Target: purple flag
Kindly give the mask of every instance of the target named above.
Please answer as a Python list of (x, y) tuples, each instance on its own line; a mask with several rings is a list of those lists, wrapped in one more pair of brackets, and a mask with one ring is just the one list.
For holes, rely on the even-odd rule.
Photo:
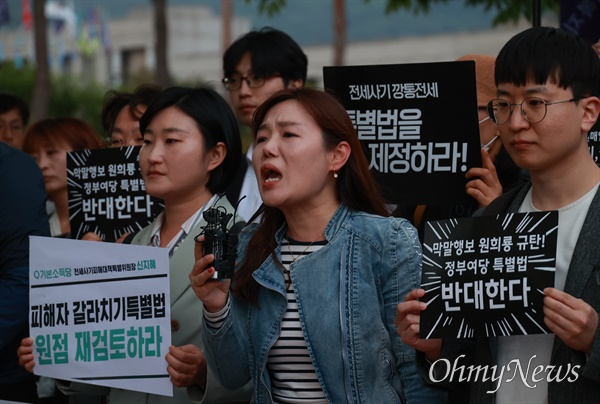
[(0, 26), (6, 24), (10, 23), (10, 15), (8, 5), (6, 1), (7, 0), (0, 0)]

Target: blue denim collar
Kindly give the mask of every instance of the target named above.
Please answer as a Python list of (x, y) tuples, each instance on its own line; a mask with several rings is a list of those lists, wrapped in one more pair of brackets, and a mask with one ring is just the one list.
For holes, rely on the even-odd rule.
[[(325, 239), (330, 243), (331, 240), (339, 230), (349, 212), (349, 209), (342, 202), (330, 220), (325, 229), (324, 234)], [(287, 231), (287, 223), (285, 223), (276, 231), (275, 237), (277, 244), (277, 251), (280, 249), (281, 242)]]
[[(274, 266), (273, 261), (273, 256), (271, 253), (258, 269), (254, 271), (253, 276), (258, 283), (267, 288), (277, 291), (285, 297), (285, 286), (283, 277), (280, 272), (269, 270)], [(349, 213), (348, 208), (343, 204), (340, 205), (334, 214), (326, 227), (324, 234), (327, 241), (331, 242), (340, 229), (346, 218)], [(277, 244), (275, 255), (276, 253), (279, 257), (281, 242), (287, 231), (287, 225), (285, 222), (276, 232), (275, 237)]]

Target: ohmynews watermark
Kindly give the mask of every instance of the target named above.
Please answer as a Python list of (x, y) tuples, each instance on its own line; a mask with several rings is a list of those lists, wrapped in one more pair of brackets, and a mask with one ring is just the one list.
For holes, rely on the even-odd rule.
[(553, 382), (575, 382), (578, 378), (580, 374), (576, 371), (582, 366), (568, 364), (565, 366), (545, 365), (531, 366), (532, 362), (538, 355), (533, 355), (529, 360), (525, 370), (520, 360), (516, 359), (512, 360), (507, 364), (502, 366), (495, 365), (491, 366), (487, 365), (470, 366), (458, 365), (459, 360), (466, 355), (461, 355), (452, 363), (447, 359), (437, 359), (431, 366), (429, 370), (429, 377), (434, 383), (458, 381), (459, 382), (486, 382), (491, 380), (496, 386), (494, 390), (487, 391), (487, 393), (496, 393), (503, 382), (510, 383), (518, 376), (526, 387), (532, 389), (545, 379), (548, 383)]

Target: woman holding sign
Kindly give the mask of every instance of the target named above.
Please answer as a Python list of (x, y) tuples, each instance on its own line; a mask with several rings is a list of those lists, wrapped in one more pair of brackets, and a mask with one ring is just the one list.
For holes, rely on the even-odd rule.
[[(190, 287), (188, 272), (194, 261), (194, 237), (207, 225), (202, 212), (211, 207), (221, 207), (232, 213), (234, 209), (225, 197), (220, 197), (231, 181), (241, 157), (241, 142), (235, 117), (226, 101), (213, 90), (202, 88), (195, 89), (176, 87), (164, 90), (148, 108), (139, 122), (144, 144), (140, 152), (140, 167), (148, 194), (164, 200), (165, 208), (155, 221), (135, 235), (132, 244), (169, 248), (170, 260), (170, 285), (172, 336), (172, 344), (166, 357), (168, 373), (175, 388), (173, 398), (113, 388), (108, 393), (111, 404), (140, 402), (149, 403), (187, 403), (191, 399), (208, 403), (249, 402), (251, 386), (242, 386), (236, 391), (225, 390), (208, 370), (202, 349), (201, 333), (202, 305)], [(33, 366), (32, 346), (25, 346), (31, 341), (24, 341), (19, 351), (21, 363), (30, 370)], [(61, 384), (61, 389), (66, 392), (80, 391), (87, 387), (79, 383)]]
[[(49, 199), (53, 204), (54, 210), (49, 217), (50, 232), (52, 237), (71, 237), (71, 232), (68, 199), (67, 172), (67, 152), (101, 148), (101, 141), (89, 124), (77, 118), (49, 118), (37, 122), (28, 128), (23, 143), (23, 150), (34, 158), (42, 173), (44, 180), (45, 189)], [(38, 391), (41, 397), (58, 399), (62, 394), (56, 390), (53, 380), (42, 376), (38, 382)], [(91, 402), (92, 398), (86, 395), (87, 400)]]
[(253, 163), (264, 205), (256, 214), (262, 214), (260, 222), (249, 225), (240, 234), (238, 267), (232, 281), (208, 281), (215, 272), (211, 253), (203, 257), (201, 243), (197, 245), (196, 262), (190, 275), (192, 286), (204, 305), (205, 326), (202, 332), (209, 364), (223, 385), (234, 389), (252, 380), (255, 403), (285, 402), (338, 403), (345, 402), (438, 403), (447, 401), (445, 395), (420, 385), (414, 359), (415, 351), (401, 342), (394, 325), (395, 308), (405, 294), (417, 285), (420, 279), (421, 251), (416, 231), (405, 219), (385, 217), (386, 211), (353, 126), (344, 108), (331, 95), (312, 89), (280, 90), (258, 108), (254, 116), (255, 145)]

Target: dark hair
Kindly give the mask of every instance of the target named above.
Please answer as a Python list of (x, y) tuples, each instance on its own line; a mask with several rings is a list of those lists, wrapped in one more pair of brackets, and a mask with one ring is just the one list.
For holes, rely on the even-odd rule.
[(128, 106), (131, 117), (139, 120), (142, 115), (137, 107), (142, 106), (148, 106), (157, 98), (161, 91), (160, 87), (149, 84), (145, 84), (138, 87), (132, 92), (121, 92), (114, 90), (110, 90), (105, 94), (103, 106), (101, 114), (101, 123), (106, 137), (110, 138), (118, 115), (123, 108)]
[(229, 104), (214, 90), (207, 88), (172, 87), (161, 92), (156, 100), (150, 104), (140, 119), (140, 130), (143, 137), (149, 124), (159, 112), (170, 107), (175, 107), (193, 119), (201, 132), (206, 150), (212, 150), (220, 141), (225, 144), (227, 152), (223, 163), (212, 171), (206, 187), (214, 194), (222, 194), (233, 180), (242, 156), (241, 140), (237, 121)]
[(0, 93), (0, 114), (5, 113), (13, 109), (17, 109), (21, 117), (24, 127), (28, 122), (30, 113), (29, 108), (26, 102), (21, 98), (15, 95), (7, 93)]
[(223, 57), (223, 68), (225, 77), (231, 77), (240, 61), (246, 53), (250, 53), (253, 74), (257, 76), (266, 77), (277, 74), (281, 76), (286, 87), (290, 80), (301, 80), (304, 84), (306, 81), (308, 60), (301, 48), (288, 34), (270, 27), (265, 27), (258, 31), (251, 31), (239, 38), (229, 46)]
[(597, 95), (600, 84), (600, 60), (591, 45), (575, 35), (562, 29), (547, 27), (537, 27), (528, 29), (512, 37), (501, 50), (496, 60), (495, 75), (496, 86), (500, 83), (510, 83), (520, 86), (525, 85), (528, 80), (533, 81), (537, 84), (544, 84), (549, 80), (564, 89), (572, 88), (574, 98)]
[(29, 127), (25, 135), (23, 143), (23, 151), (29, 154), (33, 154), (46, 143), (54, 144), (63, 142), (69, 145), (75, 151), (80, 151), (88, 149), (95, 149), (101, 147), (101, 143), (99, 138), (91, 126), (84, 121), (76, 118), (48, 118), (37, 122)]
[[(334, 149), (340, 142), (345, 141), (350, 145), (351, 153), (346, 163), (338, 172), (336, 183), (337, 198), (350, 209), (384, 216), (388, 215), (383, 198), (369, 169), (369, 164), (363, 150), (354, 127), (345, 109), (334, 96), (322, 91), (308, 88), (282, 90), (274, 94), (258, 107), (254, 115), (253, 124), (255, 137), (260, 126), (268, 113), (274, 106), (289, 100), (298, 102), (321, 129), (324, 146), (328, 151)], [(263, 214), (258, 229), (249, 242), (248, 249), (252, 253), (247, 255), (240, 268), (234, 275), (233, 291), (237, 297), (253, 303), (257, 302), (258, 286), (251, 274), (272, 254), (276, 262), (279, 262), (275, 254), (276, 245), (275, 234), (285, 221), (284, 215), (279, 209), (262, 205), (256, 215)]]

